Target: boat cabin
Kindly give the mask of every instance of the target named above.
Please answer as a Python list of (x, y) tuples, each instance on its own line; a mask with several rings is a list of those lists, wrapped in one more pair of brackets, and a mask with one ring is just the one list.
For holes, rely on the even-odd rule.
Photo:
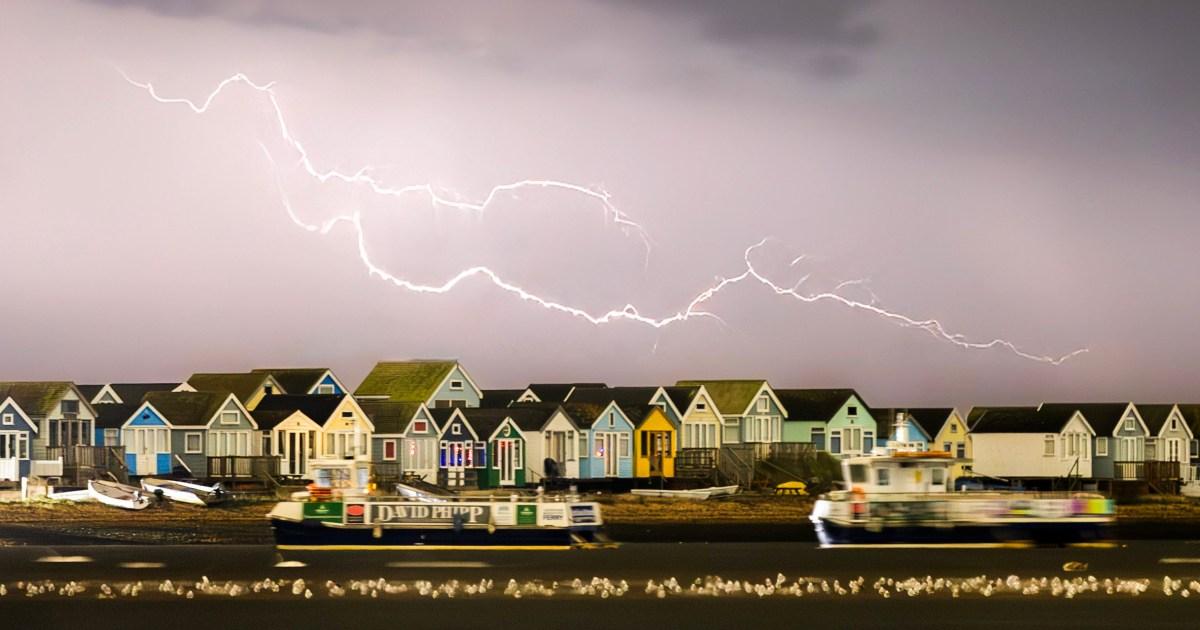
[(865, 493), (929, 493), (946, 492), (950, 477), (950, 471), (955, 462), (951, 454), (936, 452), (897, 452), (893, 454), (849, 458), (842, 462), (844, 479), (849, 490)]

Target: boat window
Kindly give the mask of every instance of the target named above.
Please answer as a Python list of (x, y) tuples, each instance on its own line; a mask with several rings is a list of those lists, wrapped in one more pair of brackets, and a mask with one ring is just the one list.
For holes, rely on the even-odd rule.
[(933, 468), (932, 471), (932, 478), (931, 483), (934, 485), (944, 485), (945, 479), (945, 469), (941, 468)]
[(886, 468), (878, 468), (876, 472), (877, 482), (877, 486), (886, 486), (890, 485), (890, 470)]
[(868, 477), (868, 467), (863, 464), (854, 464), (850, 466), (850, 479), (851, 483), (865, 483), (869, 482)]

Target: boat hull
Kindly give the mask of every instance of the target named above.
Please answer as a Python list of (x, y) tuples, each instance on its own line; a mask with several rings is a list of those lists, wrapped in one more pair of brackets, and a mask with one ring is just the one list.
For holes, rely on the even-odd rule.
[(568, 548), (581, 540), (588, 541), (595, 539), (595, 531), (591, 529), (541, 528), (497, 528), (491, 532), (486, 528), (383, 527), (361, 527), (333, 526), (320, 522), (271, 519), (277, 546), (282, 549), (409, 548)]
[(886, 525), (879, 527), (856, 523), (848, 524), (814, 517), (817, 536), (822, 545), (832, 546), (851, 545), (918, 544), (976, 544), (1028, 542), (1033, 544), (1046, 545), (1098, 542), (1112, 539), (1112, 523), (1104, 520), (1088, 521), (1039, 521), (999, 523)]

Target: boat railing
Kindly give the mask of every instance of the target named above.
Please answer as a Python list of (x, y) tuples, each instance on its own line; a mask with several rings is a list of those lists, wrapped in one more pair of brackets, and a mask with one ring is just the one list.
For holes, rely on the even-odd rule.
[[(862, 497), (871, 501), (909, 501), (920, 502), (943, 501), (1002, 500), (1035, 500), (1105, 498), (1101, 494), (1093, 492), (1071, 491), (1002, 490), (995, 491), (973, 491), (934, 493), (892, 492), (872, 492), (864, 494), (859, 493)], [(854, 500), (856, 492), (841, 490), (829, 493), (830, 498), (836, 500)]]

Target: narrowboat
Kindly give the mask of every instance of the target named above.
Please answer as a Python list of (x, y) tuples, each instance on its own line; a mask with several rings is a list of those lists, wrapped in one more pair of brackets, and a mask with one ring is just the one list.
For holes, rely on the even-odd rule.
[(841, 462), (846, 490), (828, 493), (816, 500), (811, 518), (822, 546), (921, 544), (967, 544), (978, 545), (1020, 543), (1063, 544), (1096, 542), (1109, 539), (1114, 518), (1112, 501), (1093, 493), (1044, 493), (1009, 491), (947, 492), (947, 480), (955, 460), (951, 453), (901, 450), (890, 447), (870, 456), (852, 457)]
[[(483, 497), (440, 496), (434, 500), (423, 494), (378, 496), (371, 487), (359, 488), (348, 482), (357, 475), (337, 472), (336, 462), (326, 467), (314, 459), (311, 465), (322, 468), (308, 492), (294, 494), (291, 500), (278, 503), (268, 515), (274, 531), (277, 548), (284, 551), (438, 549), (563, 549), (588, 546), (605, 542), (600, 508), (597, 503), (580, 501), (573, 497), (523, 496)], [(345, 462), (351, 467), (358, 468), (362, 462)]]

